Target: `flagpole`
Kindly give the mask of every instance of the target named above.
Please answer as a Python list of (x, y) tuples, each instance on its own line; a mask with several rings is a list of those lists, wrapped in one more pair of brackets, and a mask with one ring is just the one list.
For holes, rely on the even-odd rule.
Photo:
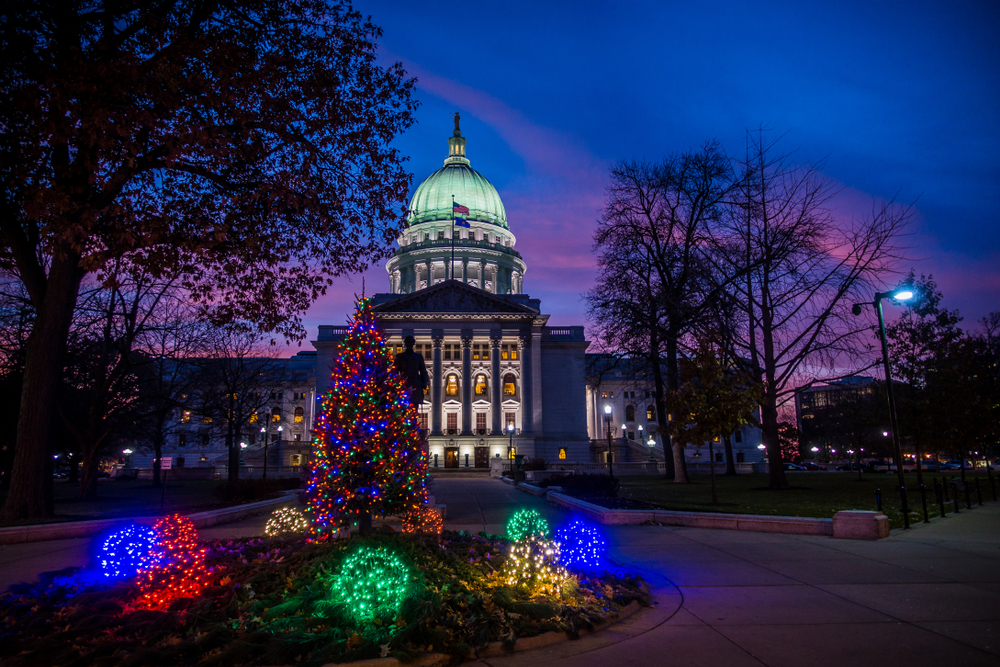
[(452, 195), (453, 206), (452, 207), (452, 218), (451, 239), (452, 251), (451, 264), (449, 268), (449, 274), (452, 279), (454, 279), (453, 272), (454, 274), (454, 252), (455, 246), (454, 242), (455, 238), (455, 213), (454, 209), (455, 209), (454, 195)]

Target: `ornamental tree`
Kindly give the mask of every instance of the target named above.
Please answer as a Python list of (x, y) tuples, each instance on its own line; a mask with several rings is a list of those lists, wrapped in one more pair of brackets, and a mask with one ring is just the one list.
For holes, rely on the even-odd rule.
[(310, 477), (307, 487), (307, 511), (317, 535), (331, 534), (338, 526), (356, 521), (362, 532), (370, 529), (372, 515), (405, 515), (418, 510), (427, 503), (426, 479), (428, 472), (426, 454), (423, 449), (416, 408), (410, 401), (408, 389), (395, 369), (393, 356), (377, 326), (369, 299), (361, 299), (332, 368), (330, 387), (324, 397), (314, 433)]
[(241, 320), (298, 339), (305, 336), (298, 317), (331, 283), (332, 277), (362, 270), (385, 254), (402, 221), (410, 177), (391, 141), (412, 123), (412, 84), (399, 64), (382, 67), (375, 59), (380, 29), (345, 3), (322, 0), (248, 0), (238, 3), (156, 1), (63, 3), (44, 1), (6, 4), (0, 28), (0, 198), (0, 270), (14, 273), (23, 284), (35, 313), (27, 348), (12, 482), (2, 517), (7, 520), (49, 515), (45, 473), (67, 338), (80, 284), (88, 274), (108, 286), (117, 280), (111, 268), (119, 258), (156, 276), (172, 276), (215, 321)]

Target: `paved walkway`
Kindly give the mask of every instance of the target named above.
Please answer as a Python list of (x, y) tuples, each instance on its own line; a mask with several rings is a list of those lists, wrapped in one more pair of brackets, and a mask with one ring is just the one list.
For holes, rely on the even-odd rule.
[[(499, 667), (523, 665), (591, 666), (596, 665), (705, 665), (791, 667), (816, 664), (854, 667), (1000, 665), (1000, 502), (978, 508), (874, 542), (677, 527), (637, 526), (606, 527), (610, 556), (625, 567), (641, 572), (654, 589), (654, 606), (597, 635), (475, 663)], [(508, 516), (518, 507), (536, 507), (556, 526), (572, 515), (498, 481), (487, 479), (437, 479), (433, 488), (437, 501), (448, 507), (447, 528), (502, 533)], [(38, 572), (86, 563), (88, 540), (79, 539), (0, 547), (0, 591), (16, 581), (33, 580)], [(267, 517), (259, 517), (199, 531), (207, 539), (260, 534)]]

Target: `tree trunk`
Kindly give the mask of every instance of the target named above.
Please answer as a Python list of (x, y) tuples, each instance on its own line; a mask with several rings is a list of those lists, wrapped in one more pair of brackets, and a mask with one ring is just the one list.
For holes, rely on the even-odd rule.
[(227, 425), (226, 436), (226, 445), (229, 455), (228, 459), (229, 463), (229, 467), (227, 479), (231, 483), (238, 481), (239, 477), (240, 450), (239, 446), (235, 441), (231, 420)]
[(52, 488), (52, 475), (45, 473), (52, 468), (52, 442), (59, 387), (63, 372), (63, 363), (68, 335), (82, 274), (79, 268), (79, 255), (58, 253), (53, 260), (40, 307), (36, 307), (37, 317), (27, 343), (24, 378), (18, 421), (18, 430), (10, 490), (0, 518), (5, 521), (47, 517), (53, 515)]
[(732, 433), (727, 436), (721, 437), (724, 444), (726, 469), (724, 474), (727, 476), (736, 476), (737, 472), (735, 466), (732, 441)]
[(777, 410), (773, 399), (766, 391), (764, 401), (762, 405), (762, 428), (766, 449), (768, 454), (769, 488), (774, 489), (785, 489), (790, 488), (784, 473), (781, 447), (778, 430)]
[(651, 342), (650, 363), (654, 380), (654, 400), (657, 413), (658, 427), (664, 451), (665, 465), (665, 477), (673, 480), (675, 473), (672, 449), (672, 442), (667, 427), (667, 414), (664, 402), (664, 380), (658, 352), (658, 344), (655, 339)]
[(80, 481), (79, 494), (79, 498), (91, 498), (96, 497), (99, 455), (99, 447), (95, 445), (87, 448), (83, 453), (83, 460), (82, 473)]
[(709, 440), (709, 451), (711, 488), (712, 496), (712, 505), (718, 505), (715, 475), (713, 440)]
[(153, 487), (159, 487), (161, 483), (161, 471), (160, 462), (166, 437), (166, 422), (168, 418), (166, 413), (161, 411), (156, 415), (157, 423), (155, 424), (152, 442), (154, 451), (154, 459), (152, 473)]
[[(677, 357), (677, 339), (676, 332), (672, 330), (667, 333), (666, 341), (667, 389), (677, 390), (679, 382), (679, 371)], [(684, 448), (680, 445), (675, 446), (671, 443), (674, 467), (674, 483), (689, 483), (689, 478), (684, 457)]]

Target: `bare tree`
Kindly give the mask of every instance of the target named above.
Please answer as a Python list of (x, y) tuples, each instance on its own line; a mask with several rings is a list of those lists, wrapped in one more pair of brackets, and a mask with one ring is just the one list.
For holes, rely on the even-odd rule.
[(278, 356), (278, 347), (266, 343), (266, 338), (248, 326), (232, 325), (215, 330), (210, 342), (208, 357), (203, 363), (200, 393), (202, 410), (214, 412), (221, 416), (225, 425), (225, 442), (228, 454), (229, 469), (228, 478), (231, 482), (239, 479), (240, 435), (250, 435), (252, 429), (260, 429), (259, 416), (265, 412), (272, 391), (280, 391), (284, 377), (284, 363)]
[(662, 163), (622, 162), (612, 168), (606, 204), (594, 238), (600, 272), (595, 288), (585, 296), (604, 348), (647, 359), (660, 429), (668, 455), (668, 474), (677, 482), (688, 482), (682, 450), (672, 447), (667, 429), (667, 392), (679, 387), (678, 355), (683, 339), (707, 313), (713, 300), (728, 289), (741, 270), (739, 266), (729, 265), (737, 273), (724, 280), (706, 280), (717, 264), (704, 256), (715, 249), (709, 239), (719, 232), (727, 200), (734, 186), (730, 163), (717, 142), (707, 143), (699, 150), (668, 157)]
[[(733, 283), (746, 314), (746, 335), (738, 339), (737, 354), (748, 358), (765, 389), (762, 401), (762, 431), (769, 458), (770, 488), (787, 489), (779, 441), (778, 408), (793, 397), (796, 387), (823, 375), (838, 377), (856, 373), (874, 363), (870, 355), (859, 355), (870, 343), (864, 338), (871, 325), (851, 316), (852, 303), (871, 300), (875, 287), (893, 272), (901, 251), (898, 242), (912, 211), (891, 202), (873, 204), (871, 215), (861, 220), (845, 220), (835, 216), (830, 207), (835, 190), (820, 172), (821, 165), (798, 166), (786, 155), (776, 154), (774, 144), (759, 137), (749, 137), (748, 159), (742, 166), (740, 195), (730, 225), (730, 234), (739, 238), (746, 250), (741, 262), (748, 267), (747, 280)], [(844, 369), (839, 373), (829, 370), (834, 366)], [(740, 255), (722, 255), (732, 261)]]

